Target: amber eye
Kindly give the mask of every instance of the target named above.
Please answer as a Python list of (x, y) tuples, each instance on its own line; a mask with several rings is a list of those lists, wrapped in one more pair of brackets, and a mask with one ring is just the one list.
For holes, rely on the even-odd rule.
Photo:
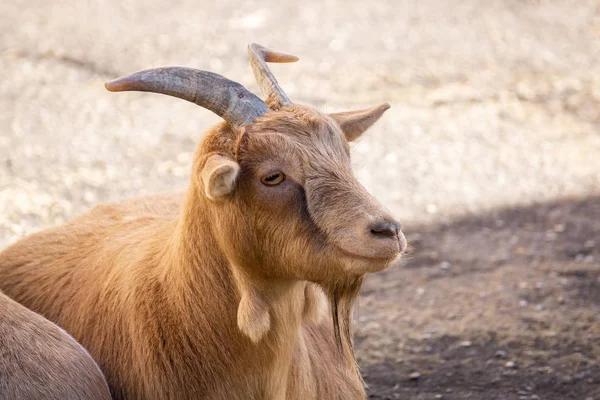
[(272, 186), (277, 185), (284, 181), (285, 177), (285, 176), (282, 172), (278, 171), (265, 176), (261, 178), (261, 182), (265, 185)]

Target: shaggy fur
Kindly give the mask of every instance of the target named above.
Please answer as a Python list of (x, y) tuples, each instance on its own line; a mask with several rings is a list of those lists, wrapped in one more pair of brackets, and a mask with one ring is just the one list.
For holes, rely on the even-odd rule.
[[(380, 238), (369, 229), (374, 221), (393, 221), (386, 211), (358, 182), (351, 172), (348, 141), (342, 129), (346, 128), (354, 139), (380, 117), (387, 107), (329, 116), (304, 106), (292, 105), (266, 114), (242, 129), (223, 123), (209, 131), (196, 151), (189, 190), (182, 196), (161, 196), (99, 206), (65, 225), (29, 236), (0, 253), (0, 288), (17, 301), (62, 326), (89, 350), (104, 372), (115, 399), (341, 399), (365, 399), (364, 387), (354, 360), (351, 341), (351, 310), (365, 273), (383, 270), (404, 251), (406, 244), (401, 232), (392, 238)], [(284, 173), (286, 179), (273, 187), (260, 180), (276, 171)], [(328, 297), (332, 301), (333, 321), (324, 318)]]
[(59, 400), (69, 399), (94, 400), (107, 400), (111, 397), (107, 384), (100, 370), (85, 349), (64, 331), (49, 321), (12, 300), (0, 292), (0, 398), (4, 400), (21, 400), (36, 399)]

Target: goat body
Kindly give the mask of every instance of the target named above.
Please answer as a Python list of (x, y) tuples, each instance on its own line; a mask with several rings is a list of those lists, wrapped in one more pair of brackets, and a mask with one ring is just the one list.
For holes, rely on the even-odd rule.
[[(178, 196), (164, 195), (100, 206), (64, 225), (25, 238), (0, 253), (0, 289), (18, 302), (63, 327), (89, 351), (105, 373), (113, 396), (118, 399), (329, 399), (363, 399), (365, 394), (352, 349), (351, 309), (365, 274), (384, 269), (407, 248), (399, 224), (360, 184), (351, 172), (349, 145), (373, 124), (389, 107), (386, 103), (373, 109), (327, 115), (289, 102), (266, 67), (265, 61), (291, 61), (296, 58), (251, 45), (250, 53), (257, 78), (270, 98), (265, 103), (239, 85), (213, 73), (181, 68), (167, 68), (145, 71), (106, 84), (108, 89), (154, 91), (184, 98), (216, 112), (226, 120), (208, 132), (196, 150), (188, 192)], [(332, 319), (323, 319), (329, 301)]]
[[(0, 285), (16, 300), (62, 326), (87, 348), (105, 373), (115, 399), (347, 399), (364, 397), (360, 379), (337, 352), (330, 324), (315, 322), (319, 309), (305, 310), (306, 282), (278, 283), (276, 290), (269, 289), (271, 327), (268, 334), (256, 345), (238, 329), (237, 316), (240, 297), (231, 268), (212, 237), (192, 187), (181, 211), (181, 196), (151, 197), (119, 204), (99, 206), (64, 226), (29, 236), (0, 254)], [(316, 290), (314, 296), (324, 296)]]
[(46, 319), (12, 300), (0, 292), (0, 398), (4, 400), (44, 399), (51, 400), (77, 399), (86, 400), (110, 400), (109, 389), (101, 371), (85, 349), (63, 330)]

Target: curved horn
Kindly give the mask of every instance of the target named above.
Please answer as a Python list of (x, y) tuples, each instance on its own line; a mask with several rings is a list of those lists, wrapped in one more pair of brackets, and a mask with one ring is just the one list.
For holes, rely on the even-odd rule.
[(215, 113), (231, 124), (241, 126), (251, 123), (258, 117), (269, 111), (269, 107), (259, 98), (241, 85), (215, 73), (182, 67), (164, 67), (153, 69), (145, 70), (104, 83), (107, 90), (114, 92), (125, 91), (138, 91), (159, 93), (183, 99), (194, 103)]
[(281, 63), (295, 62), (299, 60), (295, 56), (274, 52), (263, 47), (255, 43), (251, 43), (248, 47), (249, 56), (254, 75), (260, 88), (265, 96), (267, 96), (267, 103), (273, 108), (277, 109), (283, 106), (291, 104), (291, 101), (281, 88), (266, 63), (268, 62)]

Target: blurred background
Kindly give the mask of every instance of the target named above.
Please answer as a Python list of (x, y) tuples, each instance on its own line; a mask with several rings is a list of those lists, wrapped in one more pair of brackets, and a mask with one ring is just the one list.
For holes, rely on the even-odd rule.
[(356, 172), (362, 183), (401, 220), (413, 252), (404, 262), (367, 279), (357, 316), (356, 346), (371, 399), (600, 399), (600, 4), (597, 0), (447, 0), (427, 0), (219, 1), (11, 0), (0, 3), (0, 236), (0, 248), (42, 228), (61, 223), (100, 202), (186, 187), (193, 152), (204, 130), (219, 120), (210, 112), (180, 100), (153, 94), (106, 92), (102, 82), (142, 69), (168, 65), (180, 65), (218, 72), (258, 93), (247, 58), (246, 45), (251, 42), (299, 56), (300, 62), (270, 67), (292, 100), (330, 112), (367, 107), (386, 101), (393, 106), (353, 149)]

